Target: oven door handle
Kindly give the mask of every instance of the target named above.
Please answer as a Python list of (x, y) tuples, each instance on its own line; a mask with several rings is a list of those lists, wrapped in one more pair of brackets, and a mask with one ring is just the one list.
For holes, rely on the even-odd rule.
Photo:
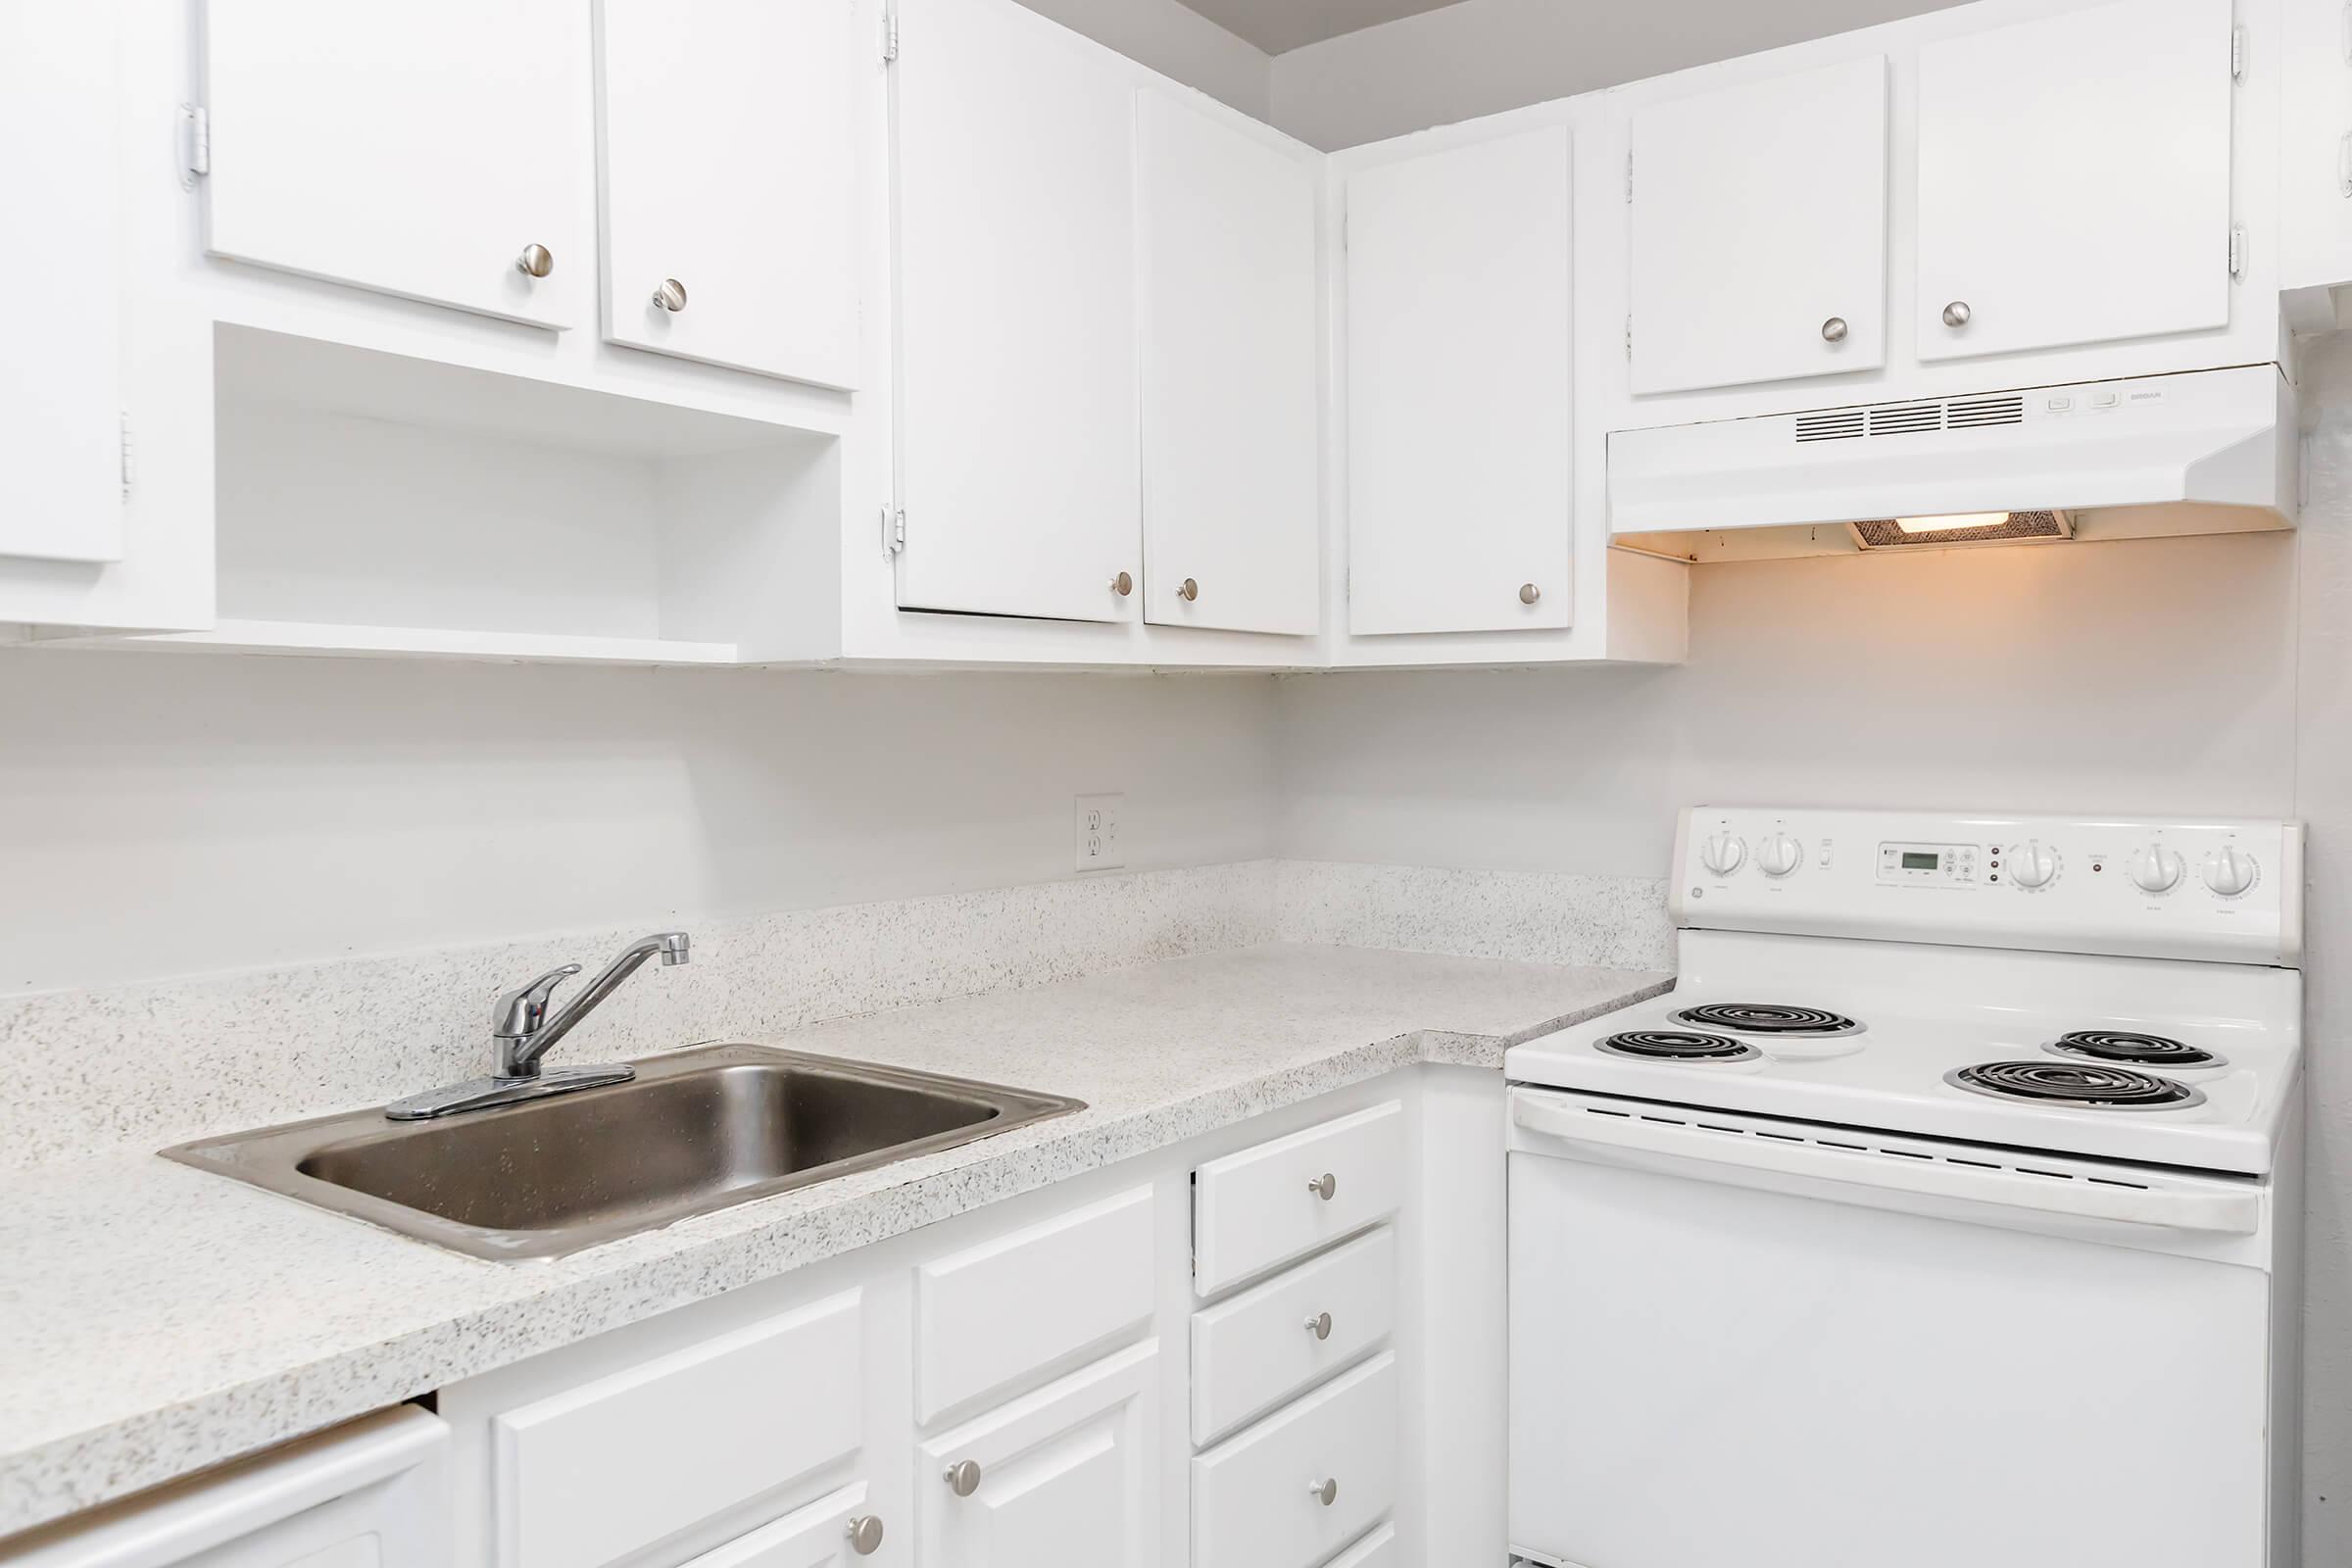
[(1713, 1131), (1692, 1121), (1665, 1122), (1630, 1115), (1596, 1113), (1572, 1103), (1550, 1102), (1523, 1092), (1513, 1094), (1513, 1121), (1523, 1131), (1546, 1139), (1619, 1154), (1656, 1154), (1711, 1165), (2050, 1213), (2193, 1232), (2247, 1236), (2261, 1225), (2259, 1193), (2116, 1185), (1964, 1165), (1768, 1139), (1747, 1133)]

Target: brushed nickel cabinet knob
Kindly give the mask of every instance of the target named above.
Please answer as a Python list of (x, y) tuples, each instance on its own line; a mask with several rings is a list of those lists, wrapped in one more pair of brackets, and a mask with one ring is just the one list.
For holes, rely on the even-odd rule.
[(1333, 1320), (1330, 1312), (1326, 1311), (1304, 1319), (1304, 1328), (1319, 1341), (1327, 1341), (1333, 1328)]
[(1973, 314), (1969, 305), (1963, 301), (1954, 301), (1944, 306), (1941, 316), (1942, 322), (1949, 327), (1956, 328), (1965, 327), (1971, 319)]
[(883, 1522), (875, 1515), (861, 1515), (851, 1518), (848, 1522), (846, 1534), (854, 1552), (858, 1555), (870, 1555), (879, 1548), (884, 1537)]
[(1821, 333), (1824, 340), (1831, 343), (1842, 342), (1848, 335), (1848, 324), (1843, 318), (1832, 317), (1823, 323)]
[(1199, 585), (1195, 579), (1188, 577), (1175, 590), (1177, 597), (1188, 603), (1197, 601), (1199, 597)]
[(1336, 1175), (1327, 1171), (1319, 1177), (1310, 1179), (1306, 1184), (1307, 1190), (1324, 1200), (1331, 1200), (1336, 1195)]
[(688, 304), (688, 294), (683, 284), (675, 278), (665, 278), (653, 293), (652, 302), (656, 307), (672, 314), (682, 312)]
[(944, 1471), (944, 1480), (957, 1497), (969, 1497), (978, 1489), (982, 1476), (981, 1466), (975, 1461), (967, 1459), (951, 1465)]
[(1519, 601), (1524, 605), (1533, 606), (1541, 600), (1542, 592), (1539, 586), (1531, 582), (1522, 584), (1518, 592)]
[(1329, 1507), (1336, 1503), (1339, 1490), (1336, 1478), (1327, 1478), (1310, 1482), (1307, 1490), (1322, 1505)]
[(1124, 597), (1131, 595), (1134, 587), (1133, 577), (1129, 572), (1122, 570), (1109, 582), (1110, 591), (1119, 596)]
[(514, 262), (518, 271), (531, 278), (544, 278), (553, 271), (553, 253), (545, 246), (533, 243), (525, 246)]

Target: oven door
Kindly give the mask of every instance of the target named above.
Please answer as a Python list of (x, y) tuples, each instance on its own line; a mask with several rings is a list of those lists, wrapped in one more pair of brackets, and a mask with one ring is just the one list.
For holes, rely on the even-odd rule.
[(2266, 1564), (2270, 1359), (2269, 1195), (2261, 1183), (2115, 1167), (1550, 1091), (1512, 1090), (1510, 1517), (1512, 1549), (1538, 1562), (1606, 1568), (2259, 1568)]

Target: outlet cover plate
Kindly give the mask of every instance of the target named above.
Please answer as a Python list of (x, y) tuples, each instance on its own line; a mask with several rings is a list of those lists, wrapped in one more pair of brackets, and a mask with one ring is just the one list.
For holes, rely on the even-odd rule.
[(1126, 797), (1115, 794), (1079, 795), (1074, 802), (1074, 869), (1084, 872), (1123, 867), (1125, 860), (1119, 823)]

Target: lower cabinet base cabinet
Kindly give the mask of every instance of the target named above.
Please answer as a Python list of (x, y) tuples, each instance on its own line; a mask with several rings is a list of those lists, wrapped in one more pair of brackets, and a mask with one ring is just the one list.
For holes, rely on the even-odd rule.
[(1193, 1460), (1194, 1568), (1317, 1568), (1387, 1514), (1396, 1495), (1399, 1407), (1397, 1358), (1391, 1351), (1327, 1385)]
[(919, 1562), (963, 1568), (1146, 1568), (1155, 1562), (1159, 1351), (1154, 1339), (923, 1444), (918, 1463)]

